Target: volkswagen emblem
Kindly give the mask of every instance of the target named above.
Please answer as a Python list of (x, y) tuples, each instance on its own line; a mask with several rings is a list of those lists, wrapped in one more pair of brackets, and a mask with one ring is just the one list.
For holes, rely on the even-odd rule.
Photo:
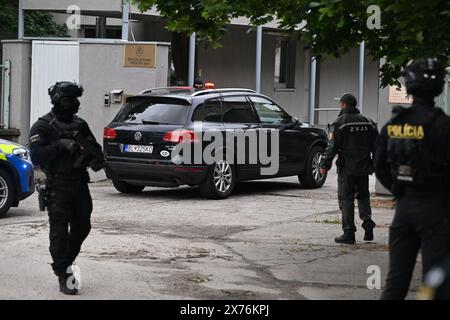
[(140, 132), (136, 132), (134, 136), (134, 137), (136, 141), (140, 141), (142, 137), (142, 133)]

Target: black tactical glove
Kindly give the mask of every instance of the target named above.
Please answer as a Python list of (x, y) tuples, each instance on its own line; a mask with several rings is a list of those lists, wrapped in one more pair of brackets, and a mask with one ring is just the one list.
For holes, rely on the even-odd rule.
[(67, 150), (70, 154), (74, 154), (77, 150), (77, 145), (75, 141), (75, 140), (72, 139), (62, 138), (56, 141), (57, 150), (61, 151)]
[(89, 165), (90, 168), (95, 172), (97, 172), (104, 168), (104, 163), (98, 160), (93, 160)]

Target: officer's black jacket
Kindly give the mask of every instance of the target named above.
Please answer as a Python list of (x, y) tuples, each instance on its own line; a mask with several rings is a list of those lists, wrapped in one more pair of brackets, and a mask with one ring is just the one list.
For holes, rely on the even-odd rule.
[(335, 122), (331, 125), (330, 130), (331, 137), (327, 148), (321, 162), (321, 167), (330, 170), (334, 157), (338, 154), (337, 166), (338, 174), (351, 175), (365, 175), (373, 173), (373, 156), (378, 135), (378, 131), (375, 123), (361, 114), (357, 108), (349, 108), (342, 110)]
[[(30, 153), (33, 164), (41, 167), (46, 174), (48, 179), (89, 181), (89, 176), (86, 170), (88, 163), (79, 168), (74, 167), (75, 162), (79, 159), (81, 153), (70, 154), (67, 150), (62, 150), (57, 147), (57, 140), (61, 139), (61, 134), (49, 122), (56, 118), (54, 113), (50, 112), (38, 120), (32, 127), (30, 133)], [(86, 122), (78, 116), (74, 115), (72, 122), (63, 124), (74, 130), (78, 131), (91, 141), (95, 143), (96, 147), (101, 151), (101, 146), (96, 142), (95, 138)]]
[[(393, 116), (391, 120), (395, 119), (397, 123), (419, 124), (423, 124), (425, 119), (430, 118), (430, 113), (434, 111), (438, 113), (428, 131), (425, 131), (425, 135), (428, 135), (428, 140), (430, 144), (430, 156), (436, 159), (441, 159), (443, 163), (450, 164), (450, 117), (440, 110), (433, 107), (428, 103), (417, 98), (411, 106), (409, 112), (403, 112), (404, 108), (393, 108)], [(381, 130), (377, 145), (375, 156), (375, 172), (377, 177), (383, 186), (390, 191), (394, 191), (394, 179), (389, 162), (388, 145), (389, 136), (388, 138), (387, 127), (390, 123), (389, 121)], [(419, 195), (435, 194), (439, 190), (444, 192), (448, 192), (448, 186), (442, 183), (429, 183), (423, 186), (407, 186), (409, 193)], [(448, 172), (441, 172), (442, 175), (448, 174)]]

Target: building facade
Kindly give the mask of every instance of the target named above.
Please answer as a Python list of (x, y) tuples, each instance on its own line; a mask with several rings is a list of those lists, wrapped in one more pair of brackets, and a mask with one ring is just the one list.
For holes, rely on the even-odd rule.
[[(293, 115), (304, 121), (311, 120), (310, 86), (311, 68), (311, 56), (304, 43), (291, 40), (278, 31), (276, 21), (263, 26), (261, 58), (261, 78), (260, 82), (261, 92), (274, 99)], [(257, 47), (256, 32), (247, 19), (239, 18), (232, 21), (222, 41), (222, 47), (218, 49), (210, 48), (208, 44), (197, 42), (195, 57), (195, 77), (215, 83), (217, 87), (242, 87), (256, 89), (256, 63)], [(70, 36), (74, 38), (99, 37), (120, 39), (124, 9), (121, 0), (103, 0), (97, 1), (77, 0), (61, 0), (57, 2), (49, 0), (23, 0), (23, 10), (43, 10), (52, 12), (58, 22), (63, 23), (71, 18), (73, 8), (79, 8), (81, 16), (79, 28), (69, 30)], [(340, 59), (326, 58), (319, 61), (317, 65), (314, 101), (315, 109), (328, 109), (314, 112), (314, 123), (321, 125), (331, 122), (338, 112), (329, 108), (337, 108), (337, 100), (345, 91), (357, 94), (359, 85), (359, 50), (356, 48)], [(154, 10), (142, 13), (136, 7), (130, 6), (127, 39), (131, 41), (154, 41), (171, 43), (169, 67), (172, 81), (167, 84), (188, 84), (189, 38), (167, 31), (165, 20)], [(366, 58), (364, 66), (364, 112), (377, 121), (379, 63)]]
[[(228, 27), (219, 48), (215, 49), (197, 40), (194, 46), (190, 46), (190, 39), (184, 35), (170, 32), (166, 28), (167, 22), (154, 9), (142, 13), (135, 7), (120, 0), (22, 0), (23, 10), (41, 10), (51, 12), (57, 22), (69, 24), (68, 39), (29, 39), (19, 31), (19, 40), (5, 42), (2, 66), (6, 60), (12, 61), (10, 99), (8, 100), (3, 89), (1, 117), (4, 124), (5, 116), (9, 121), (3, 132), (22, 143), (27, 142), (36, 102), (33, 96), (33, 76), (34, 43), (42, 42), (60, 45), (75, 43), (78, 47), (78, 56), (72, 60), (78, 67), (78, 77), (73, 77), (85, 87), (82, 114), (93, 128), (94, 134), (101, 140), (103, 126), (108, 123), (121, 104), (105, 107), (105, 96), (114, 91), (120, 91), (125, 96), (135, 94), (147, 88), (179, 84), (186, 85), (195, 78), (216, 83), (216, 87), (241, 87), (253, 89), (260, 88), (260, 92), (274, 99), (291, 114), (302, 121), (307, 121), (319, 126), (325, 126), (333, 121), (338, 113), (338, 100), (343, 93), (350, 92), (361, 98), (360, 107), (364, 113), (378, 123), (380, 128), (389, 118), (392, 106), (400, 103), (409, 103), (403, 96), (398, 99), (398, 93), (392, 88), (379, 88), (379, 72), (382, 61), (373, 61), (366, 52), (357, 47), (339, 59), (325, 57), (314, 62), (304, 42), (290, 39), (278, 31), (276, 22), (272, 22), (259, 29), (250, 25), (247, 18), (235, 18)], [(157, 68), (123, 68), (123, 46), (130, 43), (156, 44), (158, 48)], [(450, 104), (448, 94), (442, 94), (437, 103), (448, 112)], [(40, 61), (45, 66), (53, 63), (49, 55), (47, 63)], [(4, 101), (9, 101), (7, 109)], [(45, 68), (37, 73), (46, 72)], [(258, 33), (262, 41), (258, 42)], [(44, 108), (50, 108), (48, 102)]]

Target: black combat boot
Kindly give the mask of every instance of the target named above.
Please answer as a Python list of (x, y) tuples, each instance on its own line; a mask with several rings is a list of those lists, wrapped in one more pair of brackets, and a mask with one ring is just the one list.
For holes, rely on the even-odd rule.
[(344, 234), (339, 237), (335, 238), (335, 242), (337, 243), (348, 244), (353, 244), (356, 242), (355, 237), (355, 233), (349, 233), (345, 232)]
[(363, 222), (362, 226), (365, 231), (364, 240), (365, 241), (371, 241), (374, 239), (374, 235), (373, 230), (376, 225), (374, 221), (372, 220), (367, 220)]
[(60, 272), (56, 273), (55, 271), (55, 273), (58, 277), (59, 286), (60, 288), (60, 292), (66, 295), (77, 295), (78, 293), (78, 289), (74, 288), (69, 288), (68, 283), (68, 279), (70, 278), (71, 274), (64, 272)]

